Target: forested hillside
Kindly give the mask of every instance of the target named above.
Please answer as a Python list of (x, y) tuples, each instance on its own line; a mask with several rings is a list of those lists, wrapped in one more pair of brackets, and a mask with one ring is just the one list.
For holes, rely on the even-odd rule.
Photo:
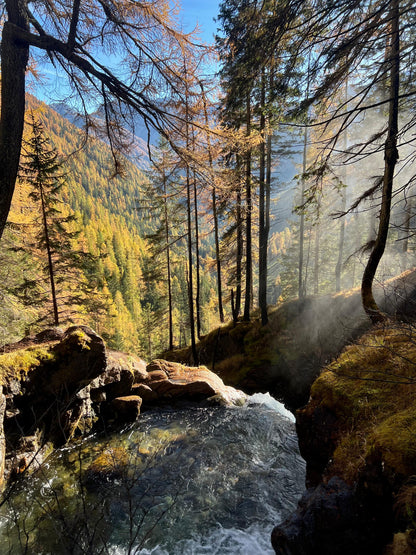
[[(71, 322), (89, 324), (106, 338), (110, 346), (149, 357), (167, 348), (166, 305), (166, 284), (163, 267), (159, 270), (147, 236), (155, 232), (159, 224), (157, 209), (152, 205), (154, 198), (148, 178), (130, 161), (124, 160), (123, 176), (112, 178), (112, 161), (109, 146), (96, 139), (89, 139), (86, 145), (84, 134), (68, 121), (46, 105), (29, 95), (27, 109), (27, 122), (31, 113), (43, 123), (45, 135), (53, 148), (57, 149), (65, 176), (58, 204), (59, 210), (76, 217), (70, 228), (80, 234), (72, 239), (72, 251), (80, 249), (93, 256), (77, 275), (75, 289), (87, 282), (92, 286), (90, 292), (61, 316), (60, 324), (65, 325)], [(29, 197), (29, 186), (21, 178), (18, 183), (4, 240), (1, 247), (1, 267), (4, 301), (2, 305), (2, 344), (53, 322), (48, 291), (48, 282), (44, 275), (45, 254), (27, 248), (38, 229), (35, 223), (37, 206)], [(184, 264), (178, 258), (173, 265), (173, 285), (175, 294), (174, 329), (176, 346), (187, 340), (186, 303), (187, 296)], [(209, 303), (211, 284), (210, 274), (207, 270), (204, 274), (204, 302)], [(62, 302), (74, 286), (66, 272), (63, 281)], [(30, 137), (30, 126), (26, 125), (25, 139)], [(207, 317), (204, 322), (205, 330), (210, 323)], [(45, 295), (48, 299), (45, 304), (40, 301)], [(215, 323), (215, 310), (211, 317)]]

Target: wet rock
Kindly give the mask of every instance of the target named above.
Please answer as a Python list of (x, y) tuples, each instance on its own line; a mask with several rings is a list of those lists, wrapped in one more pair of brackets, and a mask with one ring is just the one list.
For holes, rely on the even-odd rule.
[(308, 490), (301, 499), (297, 511), (285, 522), (274, 529), (272, 533), (272, 544), (277, 555), (334, 555), (365, 555), (380, 554), (386, 538), (382, 534), (378, 534), (371, 522), (371, 517), (359, 502), (353, 488), (337, 477), (333, 477), (327, 484), (320, 484), (317, 488)]
[(150, 363), (147, 367), (148, 378), (146, 379), (145, 384), (155, 395), (155, 400), (169, 400), (186, 397), (187, 400), (192, 400), (207, 399), (216, 396), (224, 403), (229, 404), (241, 404), (246, 397), (244, 393), (224, 384), (220, 377), (204, 367), (190, 367), (180, 364), (159, 359)]
[(142, 398), (136, 395), (131, 395), (129, 396), (119, 397), (112, 400), (111, 404), (113, 411), (114, 415), (118, 422), (133, 422), (137, 419), (140, 414), (140, 410), (142, 403)]
[(129, 462), (129, 456), (127, 450), (123, 447), (108, 447), (90, 464), (85, 473), (84, 479), (86, 484), (90, 489), (94, 489), (96, 487), (121, 478), (126, 475), (126, 469)]

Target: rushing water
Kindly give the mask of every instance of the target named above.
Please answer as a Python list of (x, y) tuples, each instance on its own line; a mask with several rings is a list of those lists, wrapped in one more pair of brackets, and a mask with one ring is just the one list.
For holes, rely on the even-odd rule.
[(108, 553), (112, 555), (139, 553), (158, 555), (253, 555), (272, 554), (270, 536), (271, 528), (293, 511), (304, 486), (304, 463), (299, 454), (292, 415), (279, 403), (267, 395), (255, 394), (244, 407), (189, 408), (177, 410), (161, 410), (144, 413), (134, 426), (98, 439), (94, 437), (77, 446), (60, 450), (49, 459), (35, 475), (22, 482), (2, 507), (0, 553), (58, 554), (75, 553)]

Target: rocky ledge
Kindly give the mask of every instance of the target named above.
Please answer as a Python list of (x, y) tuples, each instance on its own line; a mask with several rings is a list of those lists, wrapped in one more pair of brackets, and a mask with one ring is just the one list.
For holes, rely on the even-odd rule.
[(223, 404), (245, 404), (245, 394), (224, 384), (220, 378), (204, 367), (194, 368), (157, 359), (148, 365), (141, 359), (120, 352), (107, 349), (102, 338), (86, 326), (76, 326), (65, 330), (51, 329), (12, 345), (3, 346), (0, 358), (1, 393), (0, 398), (0, 484), (6, 478), (35, 468), (54, 446), (62, 445), (74, 438), (90, 433), (105, 425), (135, 421), (143, 408), (186, 401), (204, 401)]
[(297, 412), (297, 428), (301, 453), (307, 463), (307, 490), (291, 518), (273, 530), (272, 543), (276, 553), (282, 555), (333, 555), (410, 555), (416, 553), (416, 331), (412, 325), (390, 323), (365, 334), (357, 344), (347, 347), (339, 358), (327, 367), (313, 385), (308, 405)]

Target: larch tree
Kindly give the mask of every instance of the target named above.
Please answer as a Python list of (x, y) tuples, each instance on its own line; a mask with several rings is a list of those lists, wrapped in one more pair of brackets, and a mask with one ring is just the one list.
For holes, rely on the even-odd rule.
[(52, 64), (62, 80), (66, 79), (69, 93), (76, 97), (75, 101), (84, 113), (87, 128), (98, 123), (88, 116), (92, 104), (96, 109), (99, 98), (103, 115), (102, 132), (106, 134), (114, 157), (115, 171), (121, 171), (118, 149), (126, 144), (125, 121), (139, 113), (149, 130), (153, 128), (166, 137), (173, 131), (177, 132), (180, 119), (175, 112), (168, 109), (166, 100), (180, 96), (182, 89), (181, 71), (183, 56), (192, 57), (193, 46), (191, 37), (179, 31), (174, 12), (168, 0), (139, 1), (131, 0), (112, 2), (105, 0), (67, 0), (57, 1), (5, 0), (2, 15), (1, 66), (0, 173), (0, 237), (6, 223), (16, 182), (22, 141), (25, 107), (26, 77), (30, 58)]

